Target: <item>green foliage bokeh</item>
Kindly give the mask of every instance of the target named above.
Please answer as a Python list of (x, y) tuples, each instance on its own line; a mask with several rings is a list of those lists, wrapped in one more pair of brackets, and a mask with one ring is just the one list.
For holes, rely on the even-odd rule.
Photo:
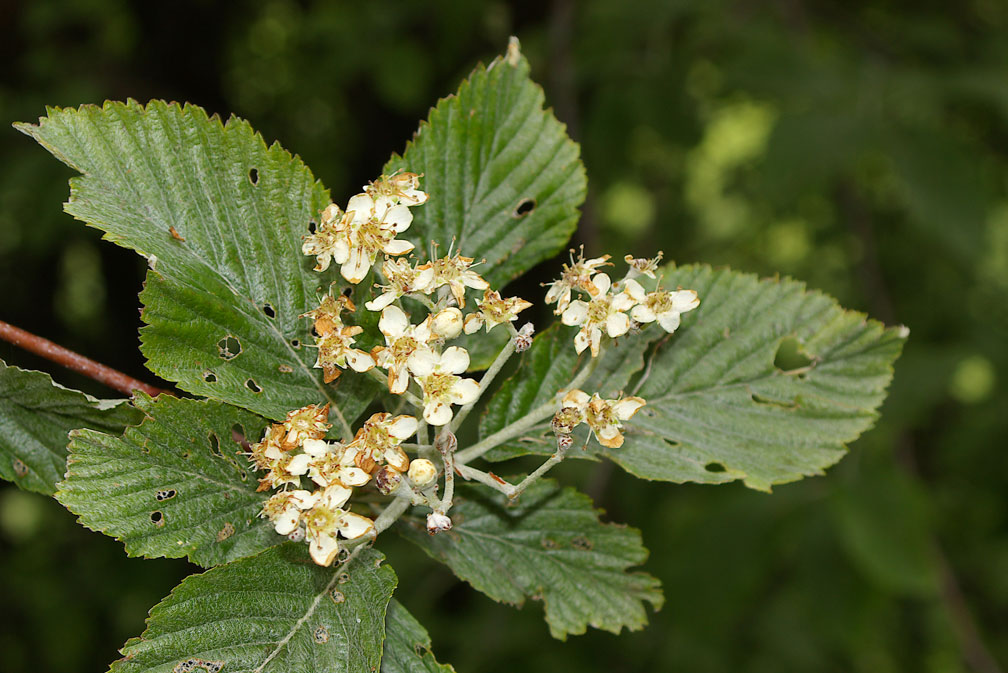
[[(777, 488), (771, 496), (731, 486), (678, 486), (640, 482), (605, 464), (564, 464), (558, 477), (587, 491), (612, 520), (639, 526), (652, 555), (645, 568), (664, 582), (667, 601), (647, 630), (620, 636), (594, 632), (562, 642), (551, 640), (535, 605), (519, 612), (478, 595), (404, 543), (392, 539), (384, 550), (401, 579), (396, 595), (430, 632), (438, 658), (463, 671), (919, 671), (991, 670), (987, 657), (1008, 661), (1008, 462), (1000, 448), (1008, 431), (1008, 196), (1008, 10), (999, 2), (756, 4), (717, 0), (519, 3), (447, 1), (411, 4), (293, 2), (136, 4), (113, 0), (50, 0), (4, 6), (0, 108), (4, 122), (34, 120), (48, 106), (130, 98), (192, 101), (224, 116), (233, 111), (304, 159), (335, 195), (350, 195), (403, 146), (431, 104), (454, 88), (477, 60), (489, 61), (515, 33), (558, 116), (582, 145), (590, 192), (577, 238), (590, 254), (663, 251), (669, 259), (793, 276), (874, 317), (912, 330), (880, 421), (827, 476)], [(0, 586), (11, 618), (0, 636), (6, 670), (101, 670), (126, 638), (140, 633), (146, 612), (188, 572), (185, 562), (128, 560), (117, 542), (81, 530), (56, 502), (0, 486)], [(148, 381), (135, 337), (142, 264), (59, 211), (70, 172), (11, 128), (0, 135), (0, 317)], [(23, 367), (48, 369), (46, 364), (0, 343), (0, 358)], [(533, 298), (560, 261), (553, 261), (521, 289)], [(107, 397), (98, 385), (56, 370), (56, 380)]]

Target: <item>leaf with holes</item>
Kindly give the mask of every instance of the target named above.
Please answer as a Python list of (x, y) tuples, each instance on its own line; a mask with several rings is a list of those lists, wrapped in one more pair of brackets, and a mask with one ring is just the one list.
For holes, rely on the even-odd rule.
[(128, 429), (122, 438), (88, 430), (72, 432), (66, 478), (58, 486), (56, 497), (87, 527), (123, 540), (128, 554), (152, 557), (185, 557), (205, 567), (247, 556), (284, 541), (267, 521), (257, 516), (268, 494), (256, 493), (257, 479), (247, 464), (240, 441), (258, 441), (268, 424), (264, 419), (241, 409), (217, 402), (160, 397), (155, 400), (138, 393), (135, 404), (147, 417), (141, 425)]
[[(535, 337), (532, 347), (522, 356), (517, 370), (500, 388), (490, 401), (480, 423), (480, 438), (484, 439), (508, 425), (521, 419), (534, 409), (546, 403), (569, 384), (580, 368), (588, 363), (589, 354), (585, 352), (581, 357), (575, 352), (570, 330), (559, 324), (555, 324)], [(581, 388), (610, 397), (618, 396), (634, 375), (643, 368), (645, 354), (660, 334), (646, 331), (638, 335), (624, 338), (610, 345), (603, 353), (601, 362)], [(522, 436), (493, 449), (484, 456), (489, 460), (502, 460), (530, 453), (549, 454), (556, 450), (555, 438), (548, 419), (531, 428)], [(571, 457), (595, 458), (596, 448), (589, 444), (587, 451), (570, 452)]]
[(621, 525), (601, 523), (588, 497), (570, 488), (561, 488), (551, 480), (542, 480), (529, 487), (515, 504), (509, 504), (505, 495), (470, 485), (461, 485), (451, 515), (456, 524), (450, 531), (431, 537), (420, 522), (400, 524), (399, 530), (433, 557), (447, 564), (455, 574), (495, 600), (521, 606), (528, 597), (543, 601), (546, 619), (553, 637), (564, 639), (567, 634), (584, 634), (588, 625), (616, 633), (624, 629), (640, 629), (648, 623), (644, 603), (660, 609), (663, 599), (658, 580), (642, 572), (628, 572), (628, 568), (643, 563), (647, 556), (638, 531)]
[(450, 243), (463, 255), (486, 260), (479, 272), (496, 288), (561, 250), (572, 235), (586, 191), (586, 180), (577, 145), (567, 137), (564, 126), (543, 106), (544, 96), (541, 88), (529, 79), (529, 65), (513, 41), (507, 54), (474, 71), (455, 94), (439, 101), (401, 156), (393, 156), (384, 171), (408, 170), (425, 175), (421, 187), (431, 195), (424, 207), (415, 209), (415, 219), (406, 234), (417, 246), (417, 251), (425, 255), (432, 239), (440, 244), (439, 254), (445, 254)]
[(438, 663), (431, 651), (431, 643), (429, 635), (420, 623), (397, 601), (393, 599), (389, 604), (386, 616), (386, 637), (381, 667), (381, 673), (455, 673), (452, 666)]
[(889, 328), (858, 313), (843, 310), (836, 301), (793, 280), (759, 279), (753, 275), (692, 265), (665, 269), (665, 286), (696, 289), (702, 302), (699, 308), (684, 315), (681, 328), (653, 355), (637, 394), (647, 400), (647, 405), (626, 423), (626, 442), (622, 448), (600, 450), (633, 474), (650, 479), (715, 483), (741, 479), (753, 489), (768, 490), (773, 485), (820, 473), (843, 456), (846, 444), (872, 426), (892, 375), (892, 366), (908, 333), (905, 327)]
[(232, 117), (225, 125), (196, 106), (151, 101), (146, 107), (133, 101), (69, 109), (50, 108), (37, 125), (15, 125), (83, 176), (71, 179), (71, 193), (65, 208), (69, 214), (105, 232), (105, 238), (147, 256), (151, 268), (141, 299), (144, 305), (141, 349), (151, 370), (187, 391), (236, 404), (275, 419), (302, 405), (329, 399), (351, 422), (371, 399), (360, 386), (323, 386), (320, 371), (312, 368), (315, 358), (308, 322), (299, 316), (317, 305), (317, 295), (327, 284), (299, 248), (309, 223), (329, 202), (328, 192), (301, 161), (276, 144), (268, 147), (248, 123)]
[(127, 425), (139, 422), (142, 414), (123, 400), (98, 400), (81, 392), (57, 385), (48, 374), (7, 365), (0, 359), (0, 478), (12, 481), (23, 489), (49, 495), (53, 494), (66, 469), (68, 432), (79, 427), (119, 434)]
[(124, 656), (112, 664), (111, 673), (167, 672), (182, 673), (255, 673), (289, 671), (310, 671), (320, 673), (353, 673), (377, 671), (381, 660), (386, 608), (397, 581), (393, 569), (381, 564), (383, 556), (375, 550), (363, 550), (343, 567), (323, 568), (311, 562), (304, 544), (289, 543), (250, 558), (239, 560), (184, 579), (169, 596), (151, 610), (143, 635), (127, 642), (121, 651)]

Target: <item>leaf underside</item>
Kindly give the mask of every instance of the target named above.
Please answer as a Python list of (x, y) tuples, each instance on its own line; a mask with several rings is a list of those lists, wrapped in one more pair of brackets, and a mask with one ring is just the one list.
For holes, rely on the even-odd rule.
[(540, 480), (527, 489), (518, 502), (508, 506), (505, 495), (467, 484), (460, 487), (451, 515), (455, 524), (451, 530), (431, 537), (420, 523), (401, 523), (398, 530), (436, 559), (446, 563), (455, 574), (495, 600), (521, 606), (528, 597), (543, 601), (546, 620), (552, 635), (563, 640), (569, 634), (582, 634), (589, 626), (613, 632), (643, 628), (647, 622), (645, 602), (658, 609), (664, 603), (658, 580), (645, 573), (627, 571), (647, 558), (638, 530), (619, 525), (602, 523), (588, 498), (571, 488), (561, 488), (551, 480)]
[(238, 440), (259, 441), (268, 422), (242, 409), (212, 401), (201, 401), (161, 396), (155, 400), (138, 394), (135, 404), (147, 417), (140, 426), (129, 428), (121, 438), (89, 430), (72, 432), (66, 479), (60, 483), (56, 498), (86, 526), (123, 540), (128, 554), (152, 557), (186, 557), (205, 568), (243, 557), (285, 541), (258, 513), (269, 494), (256, 492), (257, 476), (240, 452), (244, 450)]
[(168, 672), (181, 673), (258, 673), (266, 671), (312, 671), (320, 673), (355, 673), (377, 671), (381, 657), (386, 608), (397, 580), (391, 568), (382, 564), (382, 554), (366, 549), (344, 567), (322, 568), (311, 562), (304, 544), (290, 543), (185, 579), (169, 596), (151, 610), (143, 635), (127, 642), (122, 650), (123, 658), (111, 664), (112, 673)]
[(543, 110), (544, 93), (529, 77), (529, 64), (513, 44), (507, 55), (495, 59), (488, 67), (478, 66), (455, 94), (439, 101), (401, 155), (392, 156), (384, 171), (406, 170), (423, 174), (423, 188), (431, 197), (423, 207), (414, 209), (415, 220), (404, 236), (415, 242), (419, 256), (426, 257), (432, 239), (440, 245), (437, 255), (444, 255), (454, 240), (454, 250), (472, 258), (487, 260), (477, 270), (496, 289), (536, 264), (558, 253), (573, 233), (586, 192), (586, 179), (577, 144), (570, 140), (561, 124), (549, 110)]
[(57, 385), (48, 374), (7, 365), (0, 360), (0, 478), (11, 481), (26, 490), (52, 495), (66, 468), (68, 431), (84, 427), (99, 431), (119, 434), (127, 425), (137, 423), (143, 415), (124, 400), (97, 400), (83, 393)]
[(141, 348), (151, 370), (189, 392), (239, 405), (274, 419), (306, 403), (332, 400), (351, 422), (371, 400), (360, 387), (322, 385), (320, 371), (313, 369), (315, 357), (308, 321), (300, 316), (313, 307), (333, 276), (324, 277), (311, 270), (315, 260), (301, 254), (301, 240), (310, 223), (329, 202), (328, 193), (306, 166), (275, 143), (269, 148), (247, 122), (233, 117), (224, 123), (196, 106), (151, 101), (146, 107), (133, 101), (70, 109), (49, 109), (38, 125), (20, 124), (16, 126), (82, 175), (71, 180), (71, 192), (65, 210), (78, 219), (105, 232), (105, 238), (148, 257), (151, 269), (141, 297), (145, 326), (141, 331)]

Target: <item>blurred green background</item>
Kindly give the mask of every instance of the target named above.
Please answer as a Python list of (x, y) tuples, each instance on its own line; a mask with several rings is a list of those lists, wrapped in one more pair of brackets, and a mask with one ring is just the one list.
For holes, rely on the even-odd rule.
[[(124, 98), (189, 100), (224, 115), (234, 112), (302, 156), (340, 201), (374, 176), (390, 152), (399, 151), (435, 99), (450, 92), (478, 60), (488, 61), (517, 34), (549, 101), (581, 146), (590, 182), (579, 239), (589, 252), (645, 255), (662, 248), (667, 258), (793, 276), (878, 319), (912, 329), (880, 421), (828, 475), (760, 494), (735, 485), (704, 487), (638, 482), (606, 465), (564, 464), (559, 477), (588, 491), (610, 519), (639, 526), (652, 553), (645, 568), (663, 581), (668, 602), (646, 631), (618, 636), (599, 632), (553, 642), (534, 602), (521, 610), (493, 603), (402, 542), (383, 546), (402, 580), (397, 595), (431, 631), (437, 655), (464, 673), (507, 671), (856, 671), (993, 672), (1008, 664), (1008, 306), (1008, 4), (1001, 0), (804, 2), (556, 0), (523, 4), (469, 0), (437, 0), (420, 3), (258, 1), (133, 3), (124, 0), (0, 1), (0, 216), (0, 317), (147, 380), (136, 342), (143, 263), (60, 212), (70, 172), (8, 123), (35, 120), (47, 105), (69, 106)], [(126, 560), (119, 543), (80, 528), (54, 501), (0, 484), (0, 587), (6, 623), (0, 637), (3, 671), (103, 671), (125, 639), (141, 632), (146, 611), (192, 569), (185, 562)], [(1, 343), (0, 358), (25, 367), (48, 366)], [(107, 397), (112, 393), (62, 370), (56, 380)], [(560, 266), (555, 260), (539, 268), (529, 293)]]

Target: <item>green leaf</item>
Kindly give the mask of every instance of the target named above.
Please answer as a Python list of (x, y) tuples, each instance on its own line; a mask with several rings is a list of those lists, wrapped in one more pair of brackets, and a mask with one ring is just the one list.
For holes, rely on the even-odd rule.
[[(585, 353), (580, 356), (574, 351), (573, 330), (556, 323), (536, 336), (530, 349), (522, 356), (518, 368), (491, 399), (480, 424), (480, 437), (484, 438), (523, 418), (532, 410), (546, 403), (569, 384), (580, 368), (588, 364), (589, 354)], [(606, 397), (615, 397), (622, 391), (634, 374), (643, 367), (645, 354), (653, 340), (661, 336), (655, 332), (646, 332), (611, 343), (601, 355), (602, 361), (582, 387), (586, 391), (599, 392)], [(555, 438), (548, 419), (533, 428), (522, 437), (495, 448), (484, 455), (488, 460), (498, 461), (530, 453), (549, 454), (556, 450)], [(571, 452), (570, 457), (594, 457), (596, 447), (589, 445), (587, 452)]]
[(648, 556), (637, 530), (622, 525), (601, 523), (588, 497), (570, 488), (561, 488), (551, 480), (538, 481), (528, 488), (517, 503), (509, 505), (504, 495), (471, 485), (461, 485), (451, 515), (456, 525), (450, 531), (434, 536), (428, 535), (424, 526), (418, 523), (399, 524), (399, 531), (435, 558), (447, 564), (455, 574), (495, 600), (521, 606), (527, 597), (543, 601), (546, 620), (553, 636), (563, 640), (567, 634), (584, 634), (588, 625), (616, 633), (625, 628), (636, 630), (647, 624), (645, 601), (657, 609), (664, 603), (658, 580), (643, 572), (627, 572), (630, 567), (643, 563)]
[(120, 434), (127, 425), (139, 422), (142, 414), (129, 405), (127, 400), (98, 400), (81, 392), (62, 387), (54, 382), (48, 374), (9, 366), (0, 359), (0, 478), (11, 481), (26, 490), (52, 495), (66, 469), (67, 435), (70, 430), (83, 427)]
[(560, 251), (572, 235), (586, 191), (586, 180), (577, 145), (566, 136), (565, 128), (550, 111), (543, 109), (544, 93), (529, 78), (529, 66), (514, 40), (506, 53), (486, 67), (477, 67), (455, 94), (439, 101), (401, 156), (393, 156), (385, 167), (386, 174), (402, 169), (423, 174), (422, 188), (431, 195), (426, 205), (414, 210), (414, 222), (406, 234), (425, 255), (432, 239), (440, 244), (439, 254), (445, 254), (454, 238), (454, 249), (469, 257), (488, 260), (478, 270), (495, 287), (501, 287), (509, 280)]
[(790, 279), (759, 279), (753, 275), (692, 265), (665, 269), (665, 286), (696, 289), (702, 302), (698, 309), (684, 315), (682, 326), (656, 353), (637, 394), (648, 402), (626, 425), (627, 442), (619, 449), (600, 450), (636, 476), (652, 479), (717, 483), (741, 478), (749, 487), (768, 491), (770, 486), (817, 474), (840, 459), (850, 443), (873, 424), (907, 333), (906, 328), (889, 328), (858, 313), (843, 310), (835, 300)]
[(393, 569), (381, 563), (383, 556), (374, 550), (364, 550), (344, 567), (324, 568), (311, 563), (304, 543), (288, 543), (251, 558), (239, 560), (184, 579), (168, 597), (152, 609), (143, 635), (127, 642), (121, 651), (124, 657), (111, 665), (112, 673), (166, 672), (185, 673), (258, 673), (268, 671), (310, 671), (318, 673), (359, 673), (379, 670), (386, 609), (397, 580)]
[(385, 647), (381, 667), (382, 673), (454, 673), (453, 666), (438, 663), (431, 651), (431, 643), (429, 635), (420, 623), (397, 601), (393, 599), (389, 604), (385, 620), (386, 632)]
[(66, 479), (58, 485), (57, 500), (78, 516), (83, 526), (109, 534), (124, 542), (128, 555), (154, 557), (187, 557), (204, 568), (247, 556), (284, 541), (265, 520), (256, 516), (269, 494), (256, 492), (257, 477), (240, 453), (244, 449), (237, 439), (259, 441), (268, 422), (260, 417), (223, 403), (161, 396), (155, 400), (138, 394), (135, 405), (148, 416), (140, 426), (129, 428), (122, 438), (88, 430), (72, 433)]
[(142, 295), (144, 327), (141, 332), (141, 348), (151, 370), (190, 392), (233, 403), (278, 420), (291, 409), (326, 398), (337, 403), (349, 421), (359, 414), (370, 399), (358, 388), (323, 386), (319, 370), (312, 369), (315, 357), (308, 322), (299, 316), (317, 305), (317, 295), (328, 283), (311, 269), (315, 261), (301, 254), (301, 240), (311, 221), (329, 201), (328, 193), (306, 166), (275, 143), (269, 148), (247, 122), (233, 117), (225, 125), (198, 107), (153, 101), (146, 106), (131, 101), (70, 109), (49, 109), (38, 125), (15, 125), (83, 176), (71, 179), (71, 195), (64, 209), (73, 216), (105, 232), (105, 238), (148, 257), (151, 269)]

